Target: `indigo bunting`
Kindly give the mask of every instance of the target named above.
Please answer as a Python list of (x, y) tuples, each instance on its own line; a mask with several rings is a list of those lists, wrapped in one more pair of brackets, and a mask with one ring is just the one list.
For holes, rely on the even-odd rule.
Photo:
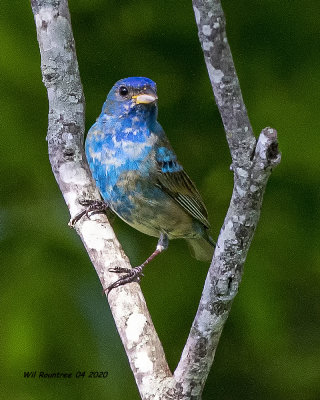
[[(156, 249), (144, 263), (132, 269), (118, 268), (109, 269), (117, 273), (126, 273), (106, 289), (108, 290), (134, 280), (140, 280), (144, 266), (160, 253), (168, 247), (168, 240), (180, 238), (187, 239), (192, 255), (199, 260), (208, 261), (213, 257), (214, 242), (208, 234), (209, 225), (206, 208), (197, 189), (182, 167), (161, 126), (157, 121), (157, 96), (156, 85), (152, 80), (142, 77), (130, 77), (117, 82), (110, 91), (102, 108), (102, 112), (88, 133), (85, 144), (86, 155), (91, 171), (105, 204), (118, 216), (134, 228), (146, 234), (159, 238)], [(104, 206), (94, 203), (90, 210)]]

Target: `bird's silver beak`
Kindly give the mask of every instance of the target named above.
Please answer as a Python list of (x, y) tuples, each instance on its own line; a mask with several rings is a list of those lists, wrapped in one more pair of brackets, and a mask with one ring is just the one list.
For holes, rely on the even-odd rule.
[(148, 93), (150, 94), (144, 93), (146, 94), (141, 94), (133, 96), (132, 97), (133, 100), (135, 100), (136, 104), (148, 104), (153, 103), (158, 100), (158, 98), (155, 93)]

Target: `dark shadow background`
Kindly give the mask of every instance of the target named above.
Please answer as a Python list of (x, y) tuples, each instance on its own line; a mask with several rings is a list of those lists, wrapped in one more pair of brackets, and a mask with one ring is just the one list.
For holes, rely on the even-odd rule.
[[(223, 1), (227, 22), (228, 36), (246, 104), (256, 134), (269, 125), (278, 129), (283, 161), (272, 175), (267, 188), (260, 222), (247, 259), (243, 281), (225, 328), (203, 396), (203, 400), (279, 399), (320, 399), (320, 301), (319, 206), (320, 92), (319, 1)], [(1, 313), (0, 344), (1, 398), (28, 399), (138, 399), (139, 395), (98, 278), (76, 233), (68, 228), (68, 212), (52, 174), (47, 154), (46, 132), (48, 107), (46, 93), (41, 81), (40, 60), (34, 22), (29, 1), (14, 0), (1, 5), (0, 24), (0, 92), (1, 148), (0, 247), (1, 259), (0, 301)], [(71, 0), (70, 6), (82, 81), (87, 101), (86, 128), (90, 127), (99, 113), (107, 93), (117, 79), (129, 76), (147, 76), (158, 82), (159, 118), (184, 166), (200, 190), (209, 210), (213, 236), (217, 237), (229, 203), (233, 180), (229, 170), (230, 158), (219, 114), (215, 105), (198, 39), (191, 1), (159, 1)], [(197, 307), (208, 266), (191, 258), (183, 241), (175, 241), (147, 270), (142, 286), (154, 322), (164, 346), (170, 366), (175, 369)], [(113, 226), (134, 266), (139, 263), (154, 249), (157, 240), (143, 235), (117, 220)], [(50, 372), (109, 371), (108, 379), (81, 378), (43, 380), (23, 377), (24, 371)]]

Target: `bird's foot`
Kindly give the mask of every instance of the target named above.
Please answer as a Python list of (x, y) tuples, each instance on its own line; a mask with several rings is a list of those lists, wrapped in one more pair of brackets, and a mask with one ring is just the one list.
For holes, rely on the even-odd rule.
[(106, 211), (109, 207), (108, 204), (101, 200), (83, 200), (78, 202), (80, 203), (80, 204), (86, 207), (83, 211), (79, 212), (74, 218), (70, 219), (68, 225), (73, 228), (78, 221), (85, 215), (90, 219), (90, 216), (98, 213), (102, 213)]
[(109, 268), (110, 273), (111, 272), (118, 273), (124, 273), (126, 274), (122, 276), (116, 281), (107, 287), (103, 292), (104, 292), (108, 295), (112, 289), (126, 284), (132, 282), (140, 282), (141, 277), (144, 276), (142, 272), (143, 269), (145, 265), (143, 264), (141, 265), (131, 269), (127, 268), (117, 267), (113, 268)]
[(144, 263), (132, 269), (119, 267), (111, 268), (109, 270), (110, 272), (119, 273), (126, 273), (112, 284), (107, 287), (108, 288), (103, 291), (108, 295), (112, 289), (134, 281), (139, 283), (142, 276), (144, 276), (142, 272), (145, 266), (151, 261), (159, 254), (163, 251), (168, 248), (168, 238), (166, 234), (161, 233), (155, 251), (146, 259)]

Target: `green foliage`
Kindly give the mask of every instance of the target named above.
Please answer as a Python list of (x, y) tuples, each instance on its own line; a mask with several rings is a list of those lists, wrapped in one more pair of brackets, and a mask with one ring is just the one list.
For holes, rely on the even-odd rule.
[[(228, 0), (223, 3), (227, 18), (228, 35), (249, 115), (256, 133), (268, 125), (278, 129), (283, 161), (271, 177), (266, 193), (260, 222), (246, 263), (243, 281), (219, 345), (214, 366), (204, 392), (203, 399), (301, 399), (320, 399), (319, 270), (319, 151), (320, 145), (319, 118), (319, 0), (282, 2), (269, 0), (260, 2)], [(0, 28), (1, 142), (0, 153), (2, 182), (0, 213), (1, 276), (0, 285), (1, 331), (0, 355), (2, 379), (0, 397), (19, 399), (139, 399), (138, 393), (105, 298), (101, 296), (100, 284), (78, 237), (67, 226), (68, 212), (53, 177), (47, 155), (46, 133), (48, 108), (45, 90), (41, 81), (40, 60), (34, 23), (29, 2), (15, 0), (1, 5)], [(86, 125), (88, 129), (97, 116), (107, 93), (115, 81), (126, 76), (147, 76), (158, 82), (159, 118), (184, 166), (201, 191), (208, 207), (214, 237), (218, 236), (232, 191), (232, 175), (229, 169), (230, 159), (219, 115), (215, 105), (198, 40), (191, 2), (179, 1), (174, 2), (78, 0), (70, 3), (76, 46), (87, 105)], [(149, 266), (141, 285), (172, 369), (177, 364), (195, 312), (208, 266), (189, 257), (185, 242), (170, 242), (169, 249)], [(115, 221), (115, 228), (124, 247), (134, 264), (141, 262), (155, 246), (155, 240), (136, 232), (120, 221)], [(23, 377), (24, 371), (48, 372), (109, 371), (108, 379), (41, 380)]]

